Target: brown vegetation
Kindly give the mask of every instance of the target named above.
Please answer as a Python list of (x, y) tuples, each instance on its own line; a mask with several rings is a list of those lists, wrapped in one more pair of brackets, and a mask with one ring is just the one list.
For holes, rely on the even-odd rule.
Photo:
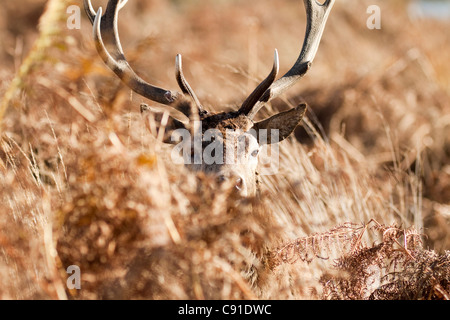
[[(239, 199), (228, 186), (219, 186), (209, 177), (170, 163), (170, 149), (149, 133), (138, 111), (141, 100), (120, 83), (97, 56), (91, 37), (90, 24), (83, 15), (81, 30), (66, 29), (66, 7), (82, 1), (51, 0), (37, 30), (38, 18), (46, 2), (42, 0), (23, 0), (20, 7), (11, 1), (0, 13), (0, 36), (4, 41), (0, 51), (1, 142), (0, 162), (0, 297), (16, 299), (311, 299), (450, 299), (450, 84), (448, 23), (408, 18), (404, 1), (379, 1), (383, 17), (381, 30), (368, 30), (366, 10), (374, 1), (336, 1), (314, 64), (307, 76), (282, 99), (275, 100), (266, 110), (284, 110), (304, 100), (309, 104), (308, 118), (293, 138), (282, 142), (279, 174), (262, 177), (262, 193), (257, 199)], [(257, 1), (206, 1), (133, 0), (123, 9), (120, 30), (126, 56), (143, 78), (155, 84), (175, 89), (174, 56), (183, 52), (186, 74), (206, 108), (235, 107), (269, 70), (274, 47), (279, 49), (282, 74), (295, 62), (305, 29), (301, 0)], [(66, 268), (72, 264), (81, 267), (82, 290), (68, 290)]]

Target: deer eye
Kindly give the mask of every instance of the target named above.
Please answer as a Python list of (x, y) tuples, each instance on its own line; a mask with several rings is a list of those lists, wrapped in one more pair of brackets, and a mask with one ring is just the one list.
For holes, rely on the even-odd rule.
[(253, 157), (257, 157), (257, 156), (259, 153), (259, 149), (257, 149), (255, 150), (251, 153), (252, 158)]

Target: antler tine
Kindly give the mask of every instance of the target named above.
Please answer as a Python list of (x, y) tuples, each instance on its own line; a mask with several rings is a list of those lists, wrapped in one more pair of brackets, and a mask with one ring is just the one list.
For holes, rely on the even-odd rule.
[[(85, 11), (92, 24), (93, 24), (95, 19), (96, 13), (92, 5), (91, 0), (83, 0), (84, 4)], [(123, 8), (128, 1), (129, 0), (120, 0), (118, 6), (119, 11)]]
[(92, 5), (91, 0), (83, 0), (85, 12), (91, 22), (91, 24), (93, 24), (95, 19), (96, 13)]
[(200, 114), (204, 112), (204, 110), (198, 98), (193, 90), (185, 78), (184, 75), (182, 67), (182, 57), (179, 53), (176, 57), (176, 79), (178, 84), (180, 88), (184, 94), (188, 94), (191, 97), (195, 104)]
[(279, 57), (278, 52), (275, 48), (273, 68), (267, 78), (262, 81), (257, 87), (243, 103), (240, 109), (239, 108), (239, 113), (246, 115), (250, 112), (261, 97), (272, 84), (275, 80), (278, 74), (279, 70)]
[[(146, 82), (135, 73), (125, 58), (120, 42), (117, 25), (118, 13), (120, 9), (124, 6), (127, 0), (109, 0), (107, 8), (104, 17), (102, 21), (102, 8), (100, 7), (94, 18), (93, 25), (93, 34), (97, 50), (99, 54), (110, 69), (129, 87), (137, 93), (153, 101), (166, 105), (172, 105), (179, 97), (179, 93), (160, 88), (152, 85)], [(84, 0), (85, 10), (90, 20), (91, 19), (93, 9), (90, 0)], [(106, 48), (102, 35), (102, 31), (110, 46), (113, 48), (113, 55), (110, 54)]]
[(284, 76), (273, 83), (260, 98), (258, 101), (248, 113), (248, 116), (251, 120), (263, 106), (266, 103), (283, 93), (292, 86), (307, 73), (314, 59), (318, 49), (327, 20), (335, 1), (336, 0), (327, 0), (322, 4), (315, 0), (304, 0), (305, 10), (306, 8), (307, 22), (306, 31), (302, 49), (298, 58), (294, 65)]

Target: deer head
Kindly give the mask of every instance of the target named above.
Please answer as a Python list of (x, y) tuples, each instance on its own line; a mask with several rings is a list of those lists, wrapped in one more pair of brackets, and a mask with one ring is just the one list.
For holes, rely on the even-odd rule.
[[(307, 73), (314, 59), (330, 12), (335, 0), (327, 0), (322, 4), (314, 0), (304, 0), (307, 17), (306, 33), (300, 55), (291, 69), (283, 76), (277, 80), (279, 65), (278, 51), (275, 50), (273, 67), (269, 75), (261, 82), (236, 111), (212, 114), (205, 110), (183, 75), (181, 54), (176, 56), (176, 77), (181, 93), (160, 88), (149, 84), (136, 74), (127, 61), (123, 52), (118, 33), (118, 13), (129, 0), (109, 0), (104, 16), (101, 7), (95, 13), (90, 0), (84, 0), (85, 11), (93, 26), (93, 35), (97, 51), (106, 64), (127, 86), (140, 95), (150, 100), (176, 109), (186, 116), (188, 121), (181, 121), (170, 116), (169, 121), (164, 127), (166, 133), (164, 141), (170, 143), (173, 130), (184, 130), (200, 138), (198, 146), (204, 151), (209, 147), (213, 151), (210, 157), (217, 161), (195, 161), (195, 152), (190, 153), (191, 160), (186, 163), (192, 170), (199, 170), (216, 175), (220, 181), (231, 181), (242, 195), (254, 195), (257, 188), (257, 175), (256, 171), (259, 150), (263, 144), (277, 143), (289, 136), (301, 121), (306, 111), (306, 104), (301, 104), (290, 110), (276, 114), (262, 121), (254, 122), (255, 115), (264, 105), (290, 88)], [(143, 104), (140, 112), (145, 112), (153, 108)], [(195, 141), (190, 141), (188, 147), (192, 149), (196, 147)], [(213, 142), (215, 147), (211, 148)]]

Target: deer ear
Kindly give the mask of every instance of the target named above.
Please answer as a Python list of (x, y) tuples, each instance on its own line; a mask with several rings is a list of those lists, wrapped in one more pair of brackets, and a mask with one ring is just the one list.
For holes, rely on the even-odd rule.
[[(259, 145), (276, 143), (282, 141), (290, 135), (301, 121), (307, 109), (307, 105), (303, 103), (296, 107), (284, 112), (279, 113), (273, 116), (262, 121), (258, 122), (254, 124), (253, 129), (256, 130)], [(272, 130), (278, 130), (278, 138), (272, 137)]]
[[(175, 144), (179, 142), (175, 141), (172, 140), (172, 134), (175, 130), (180, 129), (186, 129), (186, 125), (169, 114), (159, 111), (155, 110), (147, 105), (145, 104), (141, 104), (141, 114), (143, 115), (146, 126), (154, 137), (158, 139), (162, 139), (161, 141), (168, 144)], [(161, 132), (162, 129), (165, 132)]]

